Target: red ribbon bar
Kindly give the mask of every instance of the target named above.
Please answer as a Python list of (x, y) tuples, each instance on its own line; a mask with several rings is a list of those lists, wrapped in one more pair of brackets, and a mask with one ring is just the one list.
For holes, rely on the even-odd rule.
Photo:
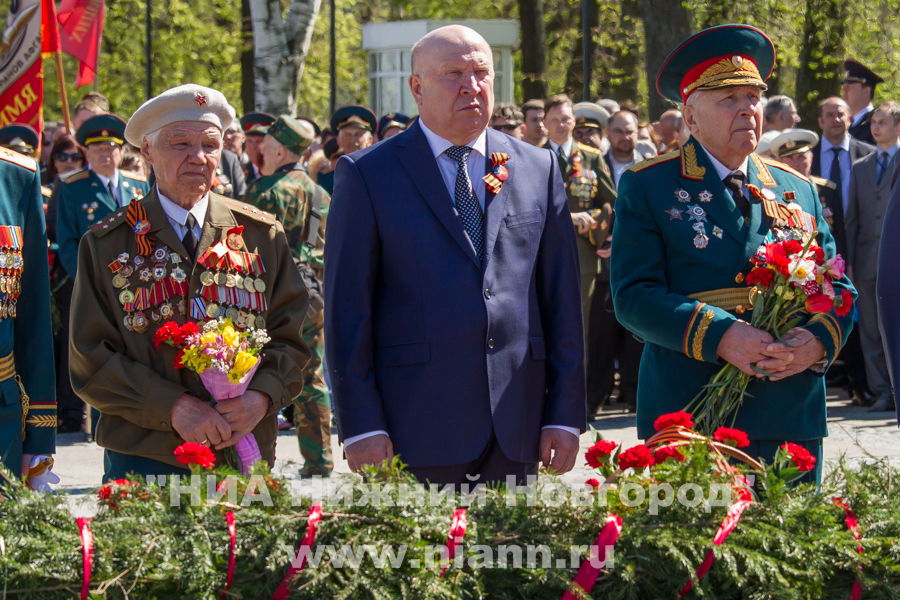
[[(742, 498), (732, 504), (728, 511), (713, 540), (713, 545), (721, 545), (738, 524), (742, 514), (753, 501), (742, 494)], [(698, 582), (703, 578), (713, 565), (715, 559), (713, 549), (710, 549), (707, 554), (704, 560), (698, 568), (696, 576)], [(685, 584), (678, 597), (683, 597), (690, 592), (693, 586), (693, 578)]]
[(86, 600), (89, 593), (93, 560), (94, 542), (93, 535), (90, 526), (91, 518), (78, 517), (76, 520), (82, 545), (83, 559), (83, 579), (80, 597), (81, 600)]
[(453, 559), (457, 548), (462, 541), (467, 528), (467, 508), (459, 508), (455, 510), (451, 523), (450, 531), (446, 545), (448, 552), (448, 558), (442, 569), (440, 577), (444, 577), (443, 576)]
[[(857, 541), (861, 541), (858, 522), (854, 512), (849, 507), (849, 505), (839, 498), (835, 498), (833, 501), (835, 505), (844, 509), (845, 513), (845, 521), (848, 529)], [(859, 600), (862, 592), (861, 584), (856, 579), (847, 600)], [(857, 550), (860, 555), (863, 553), (863, 548), (860, 544)]]
[[(318, 526), (322, 516), (322, 507), (318, 504), (313, 504), (309, 511), (307, 528), (306, 533), (299, 546), (298, 553), (304, 547), (311, 547), (314, 541)], [(272, 600), (286, 600), (292, 590), (289, 584), (291, 578), (305, 568), (307, 560), (304, 556), (299, 567), (291, 566), (272, 598)]]
[[(591, 559), (595, 556), (602, 564), (606, 559), (606, 548), (614, 545), (622, 530), (623, 519), (615, 514), (609, 514), (604, 525), (590, 551), (591, 556), (583, 561), (578, 572), (572, 582), (579, 587), (587, 594), (591, 593), (601, 569), (594, 566)], [(568, 589), (563, 596), (561, 600), (577, 600), (576, 596)]]
[(236, 528), (235, 523), (235, 518), (233, 512), (227, 510), (226, 514), (226, 518), (228, 530), (230, 537), (230, 545), (228, 569), (225, 589), (221, 595), (219, 600), (225, 600), (226, 594), (232, 585), (235, 567)]

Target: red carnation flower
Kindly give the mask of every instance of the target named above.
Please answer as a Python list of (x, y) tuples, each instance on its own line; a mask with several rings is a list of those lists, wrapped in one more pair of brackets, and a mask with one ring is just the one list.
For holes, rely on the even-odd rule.
[(817, 246), (813, 246), (810, 250), (814, 255), (814, 259), (817, 265), (823, 265), (825, 261), (825, 254), (823, 248)]
[(848, 290), (844, 289), (841, 293), (841, 304), (839, 305), (835, 302), (835, 314), (842, 317), (850, 313), (853, 305), (853, 300), (852, 293)]
[(125, 488), (119, 491), (115, 496), (116, 499), (124, 499), (128, 494), (132, 485), (135, 489), (141, 485), (137, 482), (133, 482), (125, 479), (119, 479), (107, 483), (98, 490), (98, 499), (101, 501), (107, 502), (111, 508), (116, 508), (116, 504), (113, 500), (113, 486)]
[(817, 459), (811, 455), (805, 448), (797, 444), (791, 443), (787, 443), (780, 447), (790, 454), (792, 460), (801, 472), (809, 471), (813, 469)]
[(674, 413), (670, 413), (660, 416), (654, 423), (654, 429), (658, 432), (668, 427), (675, 426), (681, 426), (690, 429), (694, 427), (691, 414), (688, 413), (682, 410)]
[(173, 362), (175, 370), (184, 368), (184, 365), (182, 364), (182, 360), (185, 350), (183, 347), (179, 349)]
[(822, 313), (829, 312), (834, 307), (834, 303), (826, 294), (818, 293), (811, 296), (807, 297), (805, 305), (807, 310), (811, 313)]
[(598, 480), (594, 478), (589, 478), (591, 479), (586, 480), (585, 484), (593, 488), (599, 488), (600, 484)]
[(591, 447), (586, 452), (585, 457), (588, 465), (593, 468), (599, 468), (606, 464), (609, 456), (614, 451), (617, 446), (615, 442), (608, 440), (599, 440)]
[(180, 345), (184, 343), (187, 338), (199, 332), (199, 329), (196, 323), (192, 322), (187, 322), (174, 332), (172, 337), (174, 345)]
[(731, 428), (721, 427), (714, 432), (714, 439), (733, 447), (741, 448), (749, 446), (749, 440), (747, 434), (740, 430)]
[(756, 285), (761, 288), (769, 288), (772, 284), (774, 280), (774, 272), (770, 269), (763, 267), (756, 267), (750, 271), (745, 280), (748, 286)]
[(168, 321), (160, 327), (155, 333), (153, 339), (154, 347), (157, 348), (163, 343), (170, 339), (177, 330), (178, 328), (176, 324), (172, 321)]
[(654, 458), (649, 449), (646, 445), (641, 444), (625, 451), (619, 455), (618, 466), (623, 471), (629, 468), (633, 468), (637, 471), (654, 464)]
[(679, 450), (677, 446), (665, 446), (657, 449), (653, 454), (653, 459), (656, 465), (663, 464), (667, 459), (672, 458), (679, 462), (685, 461), (684, 455)]
[(174, 453), (178, 461), (182, 464), (196, 464), (203, 468), (211, 468), (215, 463), (215, 457), (211, 449), (203, 445), (195, 443), (184, 443), (175, 449)]
[(785, 248), (781, 243), (771, 243), (765, 245), (766, 257), (766, 263), (770, 266), (774, 267), (779, 273), (785, 276), (789, 275), (789, 268), (790, 259), (786, 253)]
[(799, 241), (795, 240), (788, 240), (783, 242), (783, 246), (785, 254), (789, 256), (794, 254), (798, 254), (802, 251), (804, 246)]

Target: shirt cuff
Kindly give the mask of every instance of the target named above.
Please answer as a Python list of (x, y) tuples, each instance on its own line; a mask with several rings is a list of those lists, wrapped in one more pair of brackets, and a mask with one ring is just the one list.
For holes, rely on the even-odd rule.
[(551, 425), (542, 427), (542, 430), (550, 428), (554, 428), (563, 430), (570, 433), (577, 438), (581, 437), (580, 436), (580, 431), (576, 428), (565, 426)]
[(359, 435), (349, 438), (344, 441), (344, 448), (354, 443), (362, 440), (366, 438), (372, 437), (376, 435), (388, 435), (387, 431), (379, 430), (374, 431)]

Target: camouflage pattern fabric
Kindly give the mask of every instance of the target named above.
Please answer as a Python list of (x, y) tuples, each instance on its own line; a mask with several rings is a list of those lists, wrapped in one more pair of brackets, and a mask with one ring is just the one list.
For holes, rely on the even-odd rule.
[[(316, 186), (300, 164), (289, 164), (281, 167), (271, 175), (262, 177), (252, 182), (242, 201), (275, 215), (283, 227), (293, 256), (320, 271), (322, 267), (325, 229), (330, 196), (322, 190), (321, 222), (316, 248), (311, 250), (306, 244), (310, 206)], [(312, 358), (303, 370), (304, 386), (301, 395), (294, 400), (294, 418), (300, 451), (304, 459), (303, 475), (329, 475), (333, 468), (331, 441), (331, 400), (322, 369), (323, 349), (323, 316), (321, 312), (312, 319), (305, 322), (302, 331), (303, 340), (312, 350)]]

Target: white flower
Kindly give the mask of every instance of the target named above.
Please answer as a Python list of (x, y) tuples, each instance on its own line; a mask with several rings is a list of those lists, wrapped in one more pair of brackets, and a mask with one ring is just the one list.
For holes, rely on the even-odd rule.
[(792, 255), (789, 267), (789, 272), (791, 275), (789, 281), (800, 287), (810, 281), (815, 281), (816, 277), (816, 266), (815, 261), (803, 258), (799, 255)]

